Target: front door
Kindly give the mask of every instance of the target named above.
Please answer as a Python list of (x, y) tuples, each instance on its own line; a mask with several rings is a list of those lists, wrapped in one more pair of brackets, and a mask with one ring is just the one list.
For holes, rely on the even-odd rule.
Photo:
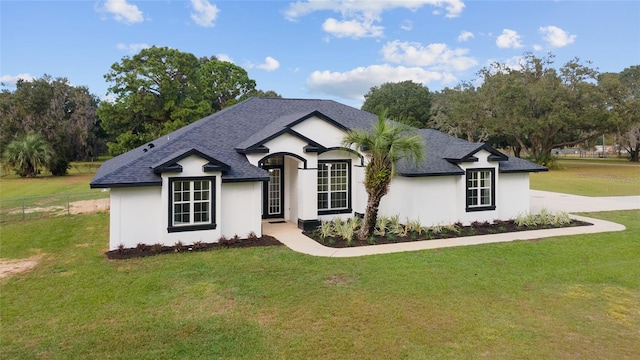
[(262, 167), (269, 171), (269, 181), (264, 186), (263, 195), (263, 218), (284, 218), (284, 188), (283, 165), (266, 165)]

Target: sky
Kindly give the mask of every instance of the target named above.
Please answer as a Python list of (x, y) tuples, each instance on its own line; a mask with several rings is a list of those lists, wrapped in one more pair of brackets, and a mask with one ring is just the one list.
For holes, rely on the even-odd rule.
[(105, 100), (111, 99), (104, 76), (112, 65), (150, 46), (166, 46), (201, 57), (214, 56), (243, 67), (261, 90), (273, 90), (285, 97), (331, 99), (359, 108), (370, 88), (384, 83), (410, 80), (426, 85), (432, 92), (455, 86), (462, 81), (476, 81), (479, 70), (495, 62), (516, 66), (526, 51), (542, 58), (550, 53), (555, 56), (553, 67), (558, 68), (576, 57), (602, 72), (619, 72), (632, 65), (640, 65), (640, 1), (482, 1), (436, 0), (316, 1), (281, 1), (155, 0), (137, 1), (129, 0), (55, 1), (0, 0), (0, 89), (14, 90), (17, 79), (30, 80), (48, 74), (54, 77), (66, 77), (73, 86), (87, 86), (91, 92)]

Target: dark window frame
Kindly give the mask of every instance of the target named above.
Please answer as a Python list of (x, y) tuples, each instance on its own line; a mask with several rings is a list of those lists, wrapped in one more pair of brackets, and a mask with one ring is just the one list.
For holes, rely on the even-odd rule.
[[(216, 229), (217, 226), (216, 221), (216, 205), (215, 205), (217, 197), (216, 190), (216, 176), (206, 176), (204, 177), (175, 177), (169, 178), (168, 201), (168, 226), (167, 230), (169, 233), (180, 232), (206, 230)], [(210, 210), (210, 222), (206, 223), (191, 225), (174, 225), (174, 182), (183, 182), (188, 180), (192, 185), (194, 181), (209, 181), (210, 183), (209, 191), (210, 205), (209, 212)], [(194, 211), (190, 211), (190, 217), (194, 217)], [(195, 201), (190, 198), (190, 202)], [(190, 191), (193, 191), (192, 186)]]
[[(320, 164), (327, 164), (342, 163), (347, 165), (346, 169), (347, 171), (347, 204), (346, 208), (336, 209), (332, 208), (326, 209), (320, 209), (318, 206), (318, 214), (322, 215), (343, 214), (352, 212), (352, 163), (350, 159), (338, 159), (334, 160), (318, 160), (318, 172), (320, 169)], [(327, 200), (330, 206), (331, 197), (331, 193), (330, 188), (328, 192), (329, 196)], [(316, 186), (316, 203), (318, 203), (318, 192)], [(328, 178), (330, 178), (330, 172), (329, 170)], [(318, 174), (316, 178), (319, 178)]]
[[(496, 192), (495, 183), (495, 168), (470, 168), (465, 170), (465, 192), (466, 212), (485, 211), (490, 211), (496, 209), (495, 197)], [(490, 174), (490, 204), (486, 205), (482, 205), (472, 204), (471, 201), (469, 182), (473, 173), (487, 172), (487, 170)], [(481, 188), (475, 187), (478, 191), (476, 198), (481, 199), (482, 197), (480, 193)]]

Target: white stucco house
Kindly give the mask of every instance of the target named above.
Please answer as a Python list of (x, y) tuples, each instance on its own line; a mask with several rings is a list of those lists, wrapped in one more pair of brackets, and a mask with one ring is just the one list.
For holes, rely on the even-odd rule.
[[(186, 245), (197, 241), (215, 242), (222, 236), (245, 236), (251, 232), (261, 237), (263, 219), (275, 218), (297, 223), (300, 228), (309, 229), (317, 226), (320, 220), (336, 217), (351, 217), (364, 213), (367, 197), (363, 183), (366, 154), (356, 149), (345, 149), (341, 143), (346, 130), (371, 127), (377, 116), (330, 100), (253, 98), (218, 112), (110, 160), (102, 165), (91, 182), (91, 188), (110, 188), (110, 250), (119, 246), (134, 247), (139, 243), (172, 245), (180, 241)], [(471, 143), (434, 130), (415, 129), (424, 140), (425, 156), (421, 164), (399, 163), (389, 192), (381, 201), (380, 214), (421, 221), (425, 226), (458, 222), (505, 220), (529, 211), (529, 173), (548, 170), (544, 167), (502, 153), (483, 143)]]

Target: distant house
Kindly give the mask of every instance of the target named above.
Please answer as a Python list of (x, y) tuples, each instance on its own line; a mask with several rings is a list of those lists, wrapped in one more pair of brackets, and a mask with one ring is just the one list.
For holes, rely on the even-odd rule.
[[(342, 147), (342, 138), (348, 129), (369, 128), (378, 116), (329, 100), (253, 98), (213, 114), (176, 131), (105, 162), (92, 180), (91, 188), (111, 188), (110, 248), (133, 247), (139, 243), (172, 245), (179, 241), (188, 244), (198, 241), (215, 242), (222, 236), (244, 236), (253, 231), (260, 237), (262, 219), (275, 218), (297, 223), (300, 228), (312, 228), (324, 219), (353, 216), (364, 212), (367, 198), (363, 183), (366, 152)], [(397, 165), (398, 176), (393, 179), (390, 192), (383, 198), (380, 208), (381, 215), (399, 215), (401, 219), (420, 220), (424, 225), (443, 224), (512, 218), (529, 210), (529, 172), (546, 171), (544, 167), (502, 153), (483, 143), (471, 143), (433, 130), (415, 129), (425, 141), (424, 161), (417, 165), (402, 162)]]

